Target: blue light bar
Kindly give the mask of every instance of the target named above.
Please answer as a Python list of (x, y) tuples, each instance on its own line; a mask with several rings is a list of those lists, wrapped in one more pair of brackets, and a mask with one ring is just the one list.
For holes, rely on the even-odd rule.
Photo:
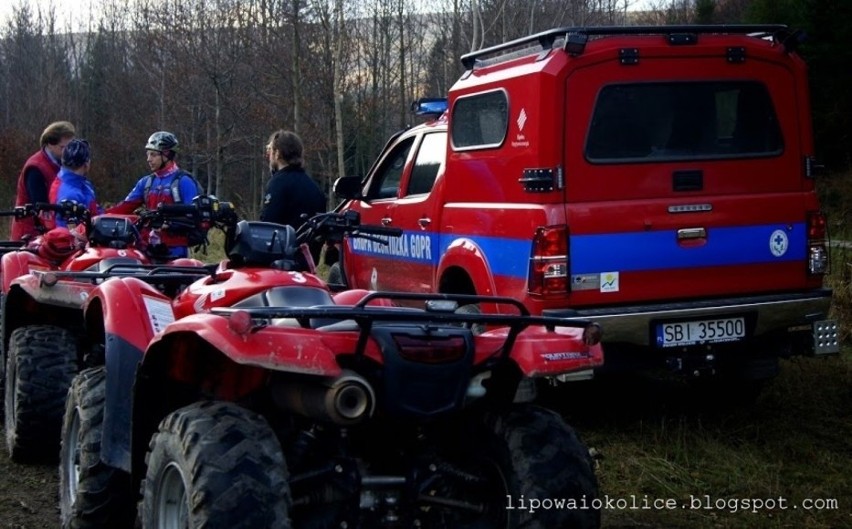
[(439, 116), (445, 112), (449, 106), (446, 98), (420, 98), (412, 103), (411, 110), (415, 115), (422, 116)]

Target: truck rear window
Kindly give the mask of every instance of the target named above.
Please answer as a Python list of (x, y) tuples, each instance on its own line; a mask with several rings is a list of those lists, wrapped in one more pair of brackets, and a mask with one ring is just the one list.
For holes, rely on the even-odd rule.
[(783, 149), (783, 142), (771, 99), (763, 83), (748, 81), (728, 82), (693, 82), (625, 84), (605, 86), (598, 95), (585, 147), (586, 159), (594, 163), (619, 163), (647, 161), (751, 157), (780, 155)]

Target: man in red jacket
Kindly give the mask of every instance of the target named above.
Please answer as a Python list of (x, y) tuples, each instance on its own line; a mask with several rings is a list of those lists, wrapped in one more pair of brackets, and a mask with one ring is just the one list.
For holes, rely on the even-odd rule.
[[(62, 153), (65, 146), (75, 137), (76, 133), (74, 125), (67, 121), (57, 121), (47, 126), (41, 135), (40, 142), (41, 148), (26, 161), (18, 179), (16, 193), (16, 206), (20, 206), (30, 203), (45, 203), (49, 201), (48, 193), (53, 181), (59, 172)], [(14, 219), (11, 228), (11, 240), (20, 240), (28, 236), (34, 236), (38, 234), (34, 220), (30, 217), (21, 219)]]

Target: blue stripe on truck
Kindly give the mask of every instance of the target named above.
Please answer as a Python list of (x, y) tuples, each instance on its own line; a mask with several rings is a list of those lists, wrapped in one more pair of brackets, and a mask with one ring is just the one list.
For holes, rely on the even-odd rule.
[[(612, 271), (640, 271), (783, 262), (804, 260), (806, 249), (806, 228), (804, 222), (790, 225), (773, 224), (769, 225), (711, 228), (707, 232), (706, 243), (700, 246), (684, 247), (677, 242), (677, 230), (581, 235), (572, 235), (570, 244), (571, 274), (598, 273)], [(494, 275), (526, 278), (532, 239), (522, 239), (454, 234), (443, 236), (438, 233), (406, 232), (400, 237), (390, 239), (388, 245), (366, 240), (352, 239), (348, 242), (355, 253), (413, 263), (437, 265), (442, 255), (461, 239), (468, 239), (475, 246), (470, 250), (482, 252)], [(776, 233), (782, 232), (786, 237), (786, 243)]]

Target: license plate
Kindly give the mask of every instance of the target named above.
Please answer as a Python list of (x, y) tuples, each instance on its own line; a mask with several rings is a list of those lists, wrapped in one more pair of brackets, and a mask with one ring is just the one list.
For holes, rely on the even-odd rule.
[(656, 330), (656, 342), (658, 347), (667, 347), (736, 341), (745, 337), (745, 322), (743, 317), (658, 324)]

